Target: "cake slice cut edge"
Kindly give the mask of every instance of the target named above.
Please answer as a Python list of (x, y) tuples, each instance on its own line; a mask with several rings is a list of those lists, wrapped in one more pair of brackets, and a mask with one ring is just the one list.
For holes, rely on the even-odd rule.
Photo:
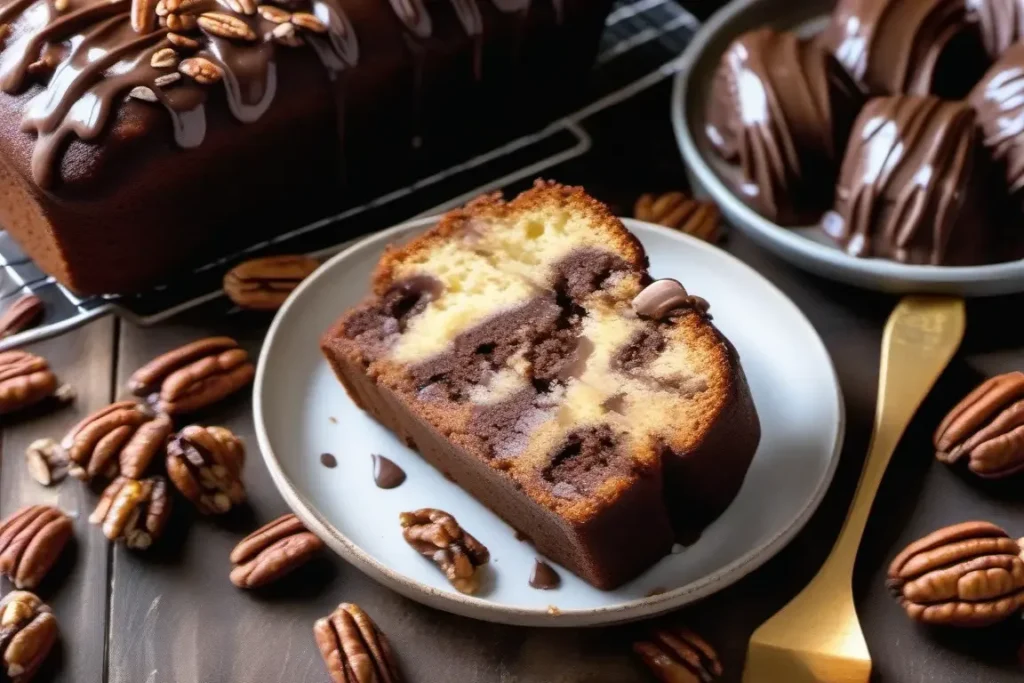
[(669, 552), (676, 538), (696, 534), (724, 510), (737, 493), (760, 438), (760, 425), (736, 352), (699, 308), (685, 307), (658, 321), (636, 315), (631, 302), (651, 281), (642, 245), (608, 209), (579, 188), (541, 181), (509, 202), (489, 194), (443, 216), (438, 225), (405, 245), (388, 248), (374, 273), (371, 296), (345, 313), (321, 339), (322, 351), (353, 400), (422, 456), (532, 540), (538, 551), (600, 588), (612, 589), (640, 573)]

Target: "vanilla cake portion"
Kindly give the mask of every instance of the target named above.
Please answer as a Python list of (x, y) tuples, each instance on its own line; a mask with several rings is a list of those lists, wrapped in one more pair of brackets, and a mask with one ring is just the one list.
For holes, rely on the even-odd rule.
[(760, 428), (736, 352), (711, 323), (702, 306), (684, 305), (659, 318), (638, 314), (632, 302), (651, 282), (642, 245), (606, 207), (578, 189), (540, 181), (509, 203), (497, 195), (484, 196), (445, 216), (436, 227), (408, 244), (389, 248), (377, 266), (370, 298), (346, 313), (322, 338), (322, 349), (354, 401), (534, 542), (538, 550), (600, 588), (612, 588), (637, 575), (668, 552), (678, 536), (691, 537), (724, 510), (738, 490), (759, 441)]

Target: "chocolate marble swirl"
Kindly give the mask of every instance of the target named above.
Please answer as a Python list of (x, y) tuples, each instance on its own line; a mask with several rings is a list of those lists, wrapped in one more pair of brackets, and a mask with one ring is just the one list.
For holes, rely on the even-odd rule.
[[(359, 11), (360, 3), (347, 0), (273, 0), (274, 5), (257, 6), (254, 0), (133, 0), (0, 0), (0, 89), (15, 96), (35, 86), (43, 86), (25, 105), (22, 130), (38, 134), (32, 161), (33, 178), (44, 189), (53, 185), (69, 135), (88, 141), (97, 139), (129, 93), (142, 86), (169, 112), (176, 143), (185, 149), (199, 145), (206, 135), (205, 103), (222, 87), (231, 114), (243, 124), (259, 119), (272, 104), (278, 85), (278, 51), (307, 47), (317, 52), (342, 107), (344, 72), (360, 63), (360, 41), (373, 42), (374, 35), (356, 35), (346, 11)], [(424, 41), (434, 39), (432, 13), (449, 4), (466, 34), (474, 39), (476, 75), (478, 79), (484, 40), (481, 4), (476, 0), (438, 0), (429, 11), (426, 0), (374, 0), (388, 5), (407, 32), (406, 47), (413, 62), (420, 63), (425, 57)], [(192, 76), (178, 66), (181, 59), (199, 57), (214, 65), (222, 73), (213, 78)], [(520, 13), (524, 18), (533, 0), (488, 0), (500, 13)], [(216, 29), (225, 22), (201, 19), (213, 12), (241, 29), (233, 38)], [(168, 64), (153, 55), (169, 48), (178, 53)], [(290, 32), (275, 34), (290, 15), (296, 17)], [(559, 18), (564, 0), (548, 0)]]
[(796, 34), (764, 28), (745, 34), (732, 43), (721, 59), (709, 99), (706, 134), (723, 159), (737, 164), (741, 178), (734, 188), (741, 198), (767, 218), (783, 225), (814, 223), (831, 204), (837, 168), (852, 121), (862, 101), (862, 93), (836, 60), (815, 42), (800, 39)]
[(895, 96), (869, 100), (855, 123), (838, 182), (835, 210), (824, 217), (823, 226), (851, 255), (883, 257), (911, 264), (958, 265), (984, 262), (992, 225), (989, 218), (985, 188), (988, 177), (985, 153), (980, 152), (974, 112), (966, 103), (941, 100), (932, 96)]
[(824, 43), (855, 78), (865, 84), (873, 94), (933, 94), (954, 99), (963, 97), (984, 70), (987, 60), (976, 25), (969, 19), (964, 0), (839, 0), (821, 37)]

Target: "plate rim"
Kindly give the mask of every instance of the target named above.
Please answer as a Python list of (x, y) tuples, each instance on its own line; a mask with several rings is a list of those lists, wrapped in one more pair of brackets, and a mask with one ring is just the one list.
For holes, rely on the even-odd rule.
[(519, 607), (435, 588), (399, 573), (370, 555), (333, 526), (297, 488), (288, 477), (272, 448), (263, 417), (263, 397), (267, 368), (280, 328), (292, 307), (316, 282), (358, 252), (412, 230), (423, 229), (439, 221), (440, 215), (411, 220), (366, 237), (330, 258), (296, 288), (277, 312), (267, 332), (260, 352), (252, 391), (253, 421), (261, 456), (276, 487), (291, 510), (335, 552), (370, 578), (406, 597), (435, 608), (462, 616), (492, 622), (523, 626), (572, 627), (606, 625), (642, 619), (679, 608), (726, 588), (758, 568), (784, 548), (808, 522), (829, 490), (840, 458), (846, 430), (846, 409), (841, 387), (832, 357), (816, 329), (787, 295), (757, 271), (734, 256), (697, 238), (657, 225), (629, 218), (622, 219), (627, 228), (652, 230), (685, 243), (687, 247), (714, 253), (749, 271), (780, 298), (782, 305), (789, 306), (826, 359), (835, 395), (837, 417), (834, 441), (827, 465), (810, 498), (796, 515), (769, 538), (718, 570), (661, 594), (600, 607), (567, 609), (552, 613), (546, 609)]
[(701, 153), (686, 117), (686, 101), (690, 97), (695, 65), (704, 55), (712, 42), (731, 22), (754, 6), (770, 4), (770, 0), (734, 0), (717, 12), (701, 26), (683, 52), (680, 67), (674, 77), (670, 106), (673, 131), (687, 171), (720, 205), (724, 214), (733, 218), (730, 222), (760, 244), (800, 267), (830, 279), (882, 291), (923, 291), (914, 287), (941, 287), (970, 296), (1008, 294), (1024, 291), (1024, 259), (1000, 263), (969, 266), (947, 266), (904, 264), (886, 259), (854, 257), (837, 248), (818, 243), (793, 230), (766, 219), (744, 203), (728, 188)]

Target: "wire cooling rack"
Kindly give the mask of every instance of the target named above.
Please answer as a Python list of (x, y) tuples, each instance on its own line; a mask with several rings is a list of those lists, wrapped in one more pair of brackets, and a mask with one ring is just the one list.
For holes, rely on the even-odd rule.
[(460, 204), (471, 197), (538, 174), (551, 167), (586, 153), (592, 147), (585, 123), (589, 116), (629, 97), (674, 73), (680, 65), (680, 56), (698, 26), (698, 20), (673, 0), (617, 0), (607, 20), (585, 105), (544, 128), (363, 204), (268, 240), (240, 246), (238, 250), (194, 268), (188, 269), (166, 283), (137, 294), (78, 297), (37, 268), (5, 231), (0, 230), (0, 312), (26, 293), (33, 293), (46, 303), (45, 316), (38, 326), (0, 341), (0, 350), (54, 335), (113, 312), (141, 325), (150, 325), (220, 296), (223, 272), (245, 259), (271, 253), (305, 253), (324, 258), (350, 244), (353, 235), (363, 235), (417, 216), (439, 212)]

